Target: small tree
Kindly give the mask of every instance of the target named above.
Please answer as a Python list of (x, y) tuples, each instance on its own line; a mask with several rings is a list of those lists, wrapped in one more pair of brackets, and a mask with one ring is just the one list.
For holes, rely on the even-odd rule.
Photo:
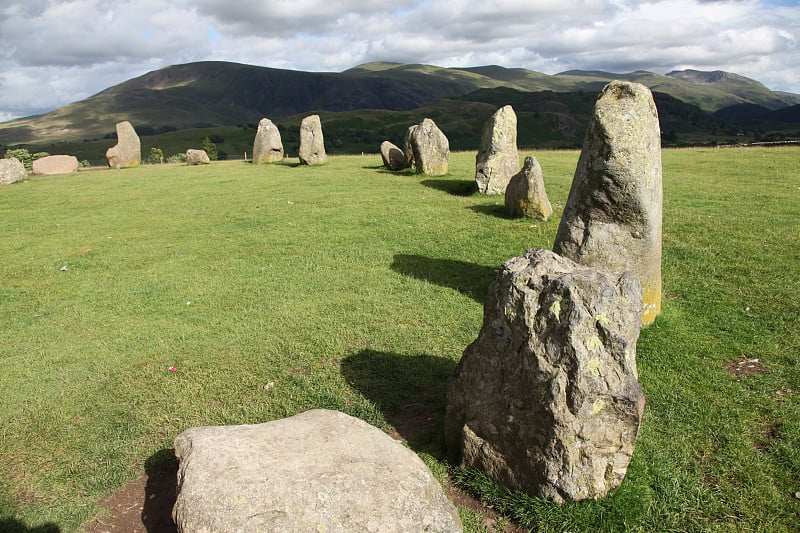
[(164, 160), (164, 157), (162, 149), (157, 147), (152, 147), (147, 161), (151, 164), (162, 164)]
[(7, 149), (5, 155), (6, 158), (15, 158), (19, 160), (29, 172), (32, 170), (32, 164), (31, 155), (27, 149), (21, 148), (16, 149)]
[(217, 160), (218, 158), (217, 148), (215, 143), (213, 143), (209, 137), (205, 137), (202, 142), (201, 148), (206, 152), (210, 160)]

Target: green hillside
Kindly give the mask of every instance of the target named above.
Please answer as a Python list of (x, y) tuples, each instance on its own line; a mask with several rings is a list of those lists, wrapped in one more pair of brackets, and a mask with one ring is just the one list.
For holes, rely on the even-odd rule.
[(800, 95), (772, 92), (757, 81), (730, 73), (686, 71), (671, 73), (665, 76), (643, 71), (625, 74), (596, 71), (573, 71), (550, 75), (524, 69), (493, 66), (462, 68), (446, 68), (430, 65), (387, 63), (369, 63), (338, 73), (303, 72), (224, 62), (197, 62), (163, 68), (114, 86), (86, 99), (42, 115), (23, 118), (0, 124), (0, 144), (8, 146), (22, 144), (43, 145), (70, 142), (95, 141), (113, 133), (116, 121), (130, 120), (142, 134), (155, 134), (178, 130), (239, 125), (258, 122), (263, 116), (278, 121), (300, 114), (315, 112), (341, 112), (369, 110), (409, 111), (432, 105), (444, 99), (460, 98), (479, 90), (505, 88), (526, 92), (585, 93), (594, 94), (611, 79), (624, 79), (644, 83), (652, 89), (709, 112), (740, 104), (756, 104), (772, 110), (800, 103)]

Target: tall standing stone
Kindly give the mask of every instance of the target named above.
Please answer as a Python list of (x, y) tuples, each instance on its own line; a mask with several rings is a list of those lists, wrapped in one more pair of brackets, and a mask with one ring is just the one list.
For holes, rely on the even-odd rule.
[(519, 169), (519, 158), (517, 146), (517, 118), (512, 106), (507, 105), (497, 110), (489, 119), (484, 126), (478, 152), (476, 156), (476, 172), (475, 179), (477, 183), (479, 192), (491, 195), (504, 193), (509, 182)]
[(428, 175), (443, 175), (448, 172), (450, 152), (448, 139), (431, 118), (425, 118), (413, 131), (410, 139), (416, 172)]
[(395, 145), (389, 141), (383, 141), (380, 146), (380, 151), (383, 163), (388, 169), (395, 171), (403, 170), (406, 166), (406, 161), (404, 152)]
[(253, 146), (253, 158), (252, 162), (256, 164), (279, 161), (284, 158), (284, 149), (282, 143), (280, 132), (273, 122), (270, 119), (262, 118), (259, 123)]
[(302, 164), (311, 165), (321, 164), (326, 162), (327, 158), (324, 145), (324, 141), (320, 117), (317, 115), (311, 115), (302, 120), (300, 128), (300, 134), (299, 159)]
[(515, 217), (522, 216), (547, 221), (552, 214), (552, 208), (545, 190), (542, 169), (535, 157), (527, 156), (525, 160), (522, 170), (512, 177), (505, 191), (505, 207), (510, 216)]
[(643, 85), (629, 82), (613, 81), (604, 88), (597, 100), (553, 247), (554, 251), (581, 264), (616, 271), (630, 271), (640, 280), (643, 297), (642, 325), (653, 323), (661, 308), (662, 200), (662, 175), (659, 120), (651, 92)]
[(18, 159), (13, 157), (9, 158), (0, 159), (0, 185), (7, 185), (26, 178), (28, 175), (23, 163)]
[(617, 488), (624, 477), (633, 451), (645, 401), (636, 375), (636, 344), (640, 330), (641, 296), (638, 281), (630, 274), (584, 267), (545, 249), (532, 249), (504, 263), (492, 283), (485, 303), (483, 324), (477, 339), (466, 349), (448, 384), (445, 435), (448, 450), (461, 458), (462, 466), (479, 469), (502, 486), (559, 503), (603, 497)]
[(110, 167), (118, 169), (120, 168), (137, 166), (141, 164), (141, 149), (140, 140), (135, 130), (129, 121), (124, 121), (116, 124), (117, 144), (106, 151), (106, 158)]

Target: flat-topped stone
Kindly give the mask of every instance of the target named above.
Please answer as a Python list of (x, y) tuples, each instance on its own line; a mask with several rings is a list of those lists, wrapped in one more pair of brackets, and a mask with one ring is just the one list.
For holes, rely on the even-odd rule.
[(341, 533), (358, 531), (371, 532), (458, 532), (462, 530), (457, 511), (444, 494), (441, 486), (418, 456), (383, 432), (363, 421), (337, 411), (313, 410), (289, 418), (253, 425), (190, 428), (175, 438), (175, 453), (180, 461), (177, 498), (172, 516), (181, 533), (204, 533), (228, 531), (312, 532)]

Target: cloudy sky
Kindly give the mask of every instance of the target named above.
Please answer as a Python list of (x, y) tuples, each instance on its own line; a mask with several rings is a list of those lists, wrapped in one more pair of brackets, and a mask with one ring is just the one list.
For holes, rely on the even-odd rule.
[(0, 121), (47, 111), (86, 97), (125, 80), (169, 65), (202, 60), (225, 60), (270, 67), (312, 71), (341, 71), (365, 62), (379, 60), (435, 64), (441, 66), (474, 66), (492, 64), (531, 69), (552, 74), (571, 69), (597, 69), (619, 73), (642, 69), (660, 73), (688, 68), (731, 71), (754, 78), (773, 89), (800, 93), (800, 0), (322, 0), (0, 0)]

